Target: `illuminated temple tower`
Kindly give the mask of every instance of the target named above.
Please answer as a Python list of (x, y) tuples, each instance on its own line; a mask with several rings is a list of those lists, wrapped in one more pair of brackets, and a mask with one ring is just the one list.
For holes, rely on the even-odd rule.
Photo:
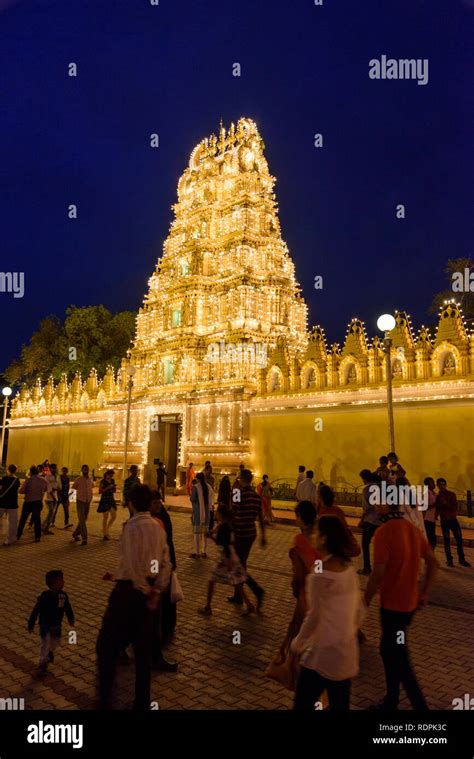
[[(221, 124), (218, 138), (214, 134), (197, 145), (178, 184), (178, 202), (173, 208), (175, 216), (137, 319), (136, 338), (128, 359), (137, 369), (134, 380), (134, 416), (143, 415), (131, 445), (141, 448), (140, 464), (162, 455), (170, 459), (170, 450), (164, 451), (166, 433), (180, 438), (179, 463), (211, 457), (216, 466), (235, 465), (246, 458), (248, 451), (248, 428), (241, 406), (256, 389), (269, 354), (282, 339), (292, 360), (305, 349), (307, 310), (294, 275), (294, 267), (281, 236), (273, 187), (275, 180), (269, 173), (263, 143), (254, 121), (242, 118), (226, 132)], [(106, 459), (113, 464), (122, 434), (123, 415), (117, 415), (106, 449)], [(176, 421), (175, 430), (168, 427)]]

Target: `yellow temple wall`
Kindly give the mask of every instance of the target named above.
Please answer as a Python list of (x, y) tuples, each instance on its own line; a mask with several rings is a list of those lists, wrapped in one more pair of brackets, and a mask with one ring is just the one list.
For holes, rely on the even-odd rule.
[(8, 447), (8, 463), (14, 463), (22, 470), (27, 470), (31, 465), (40, 463), (47, 458), (51, 462), (56, 463), (59, 467), (67, 466), (71, 472), (77, 473), (84, 462), (96, 471), (103, 460), (104, 443), (107, 438), (108, 424), (104, 423), (64, 424), (59, 425), (31, 426), (23, 428), (11, 428)]
[[(266, 415), (250, 415), (251, 462), (257, 475), (267, 473), (271, 480), (283, 478), (290, 482), (296, 481), (299, 463), (315, 471), (315, 481), (323, 480), (335, 487), (345, 485), (337, 478), (343, 478), (352, 485), (360, 485), (359, 471), (364, 468), (375, 469), (378, 465), (378, 458), (388, 452), (387, 412), (385, 408), (365, 406), (357, 408), (341, 408), (314, 410), (310, 412), (281, 411)], [(394, 407), (396, 452), (412, 483), (421, 483), (425, 476), (446, 477), (448, 484), (460, 490), (474, 489), (474, 438), (473, 434), (474, 402), (443, 403), (438, 401), (434, 404), (412, 404)], [(318, 416), (322, 421), (324, 429), (315, 432), (315, 420)]]

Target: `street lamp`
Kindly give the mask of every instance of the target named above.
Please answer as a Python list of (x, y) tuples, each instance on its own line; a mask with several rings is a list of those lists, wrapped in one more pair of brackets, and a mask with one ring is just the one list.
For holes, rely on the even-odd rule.
[(2, 393), (4, 397), (4, 408), (2, 430), (0, 454), (1, 461), (0, 462), (3, 467), (3, 456), (5, 436), (6, 422), (7, 416), (7, 412), (9, 397), (12, 393), (12, 388), (7, 386), (2, 389)]
[(395, 451), (394, 426), (392, 388), (392, 373), (391, 354), (392, 340), (390, 333), (396, 325), (395, 318), (390, 314), (382, 314), (377, 321), (377, 326), (380, 331), (384, 332), (383, 349), (385, 353), (386, 376), (387, 390), (387, 404), (389, 427), (389, 445), (390, 451)]
[(124, 450), (123, 473), (123, 481), (125, 481), (127, 474), (127, 465), (128, 443), (130, 423), (131, 402), (133, 383), (133, 378), (136, 372), (136, 367), (129, 363), (125, 368), (125, 372), (128, 376), (127, 389), (128, 393), (127, 402), (126, 425), (125, 433)]

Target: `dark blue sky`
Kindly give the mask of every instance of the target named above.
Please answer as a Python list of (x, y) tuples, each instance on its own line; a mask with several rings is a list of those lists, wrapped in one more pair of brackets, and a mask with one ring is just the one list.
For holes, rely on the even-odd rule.
[[(138, 309), (171, 221), (177, 181), (197, 141), (243, 114), (256, 120), (265, 141), (270, 170), (276, 177), (281, 224), (310, 312), (309, 323), (322, 323), (330, 340), (343, 341), (347, 322), (355, 314), (366, 320), (369, 334), (375, 334), (378, 313), (406, 307), (417, 327), (424, 321), (433, 294), (444, 287), (443, 267), (449, 257), (472, 256), (473, 222), (472, 157), (474, 0), (325, 0), (321, 8), (311, 0), (161, 0), (157, 8), (145, 0), (0, 0), (1, 159), (0, 164), (2, 271), (25, 271), (25, 298), (0, 293), (3, 334), (1, 367), (10, 362), (45, 314), (62, 314), (67, 306), (103, 303), (112, 310)], [(368, 79), (368, 61), (383, 54), (395, 58), (429, 58), (429, 83)], [(77, 203), (80, 218), (68, 221), (67, 205)], [(324, 291), (314, 291), (313, 282), (316, 274), (324, 275)], [(148, 147), (151, 132), (159, 132), (160, 149)], [(396, 220), (395, 206), (406, 205), (406, 220)], [(78, 64), (78, 78), (66, 76), (69, 62)], [(324, 148), (313, 147), (314, 133), (323, 132)], [(232, 63), (241, 63), (242, 77), (232, 77)]]

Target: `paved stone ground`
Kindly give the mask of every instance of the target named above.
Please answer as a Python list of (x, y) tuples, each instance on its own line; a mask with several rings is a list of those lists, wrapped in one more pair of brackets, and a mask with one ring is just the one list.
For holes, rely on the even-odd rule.
[[(111, 585), (101, 579), (104, 572), (115, 569), (120, 522), (125, 518), (121, 509), (110, 542), (101, 541), (100, 518), (92, 507), (89, 542), (87, 548), (71, 542), (71, 530), (57, 529), (54, 536), (44, 537), (40, 544), (33, 544), (32, 531), (27, 531), (20, 543), (12, 547), (0, 547), (0, 604), (2, 623), (0, 642), (0, 698), (24, 697), (26, 709), (85, 709), (93, 707), (95, 694), (95, 640)], [(287, 552), (296, 528), (289, 525), (279, 525), (268, 530), (268, 545), (265, 549), (255, 546), (248, 567), (267, 592), (261, 617), (241, 618), (238, 610), (226, 602), (227, 588), (218, 585), (212, 618), (200, 618), (196, 608), (204, 602), (208, 575), (215, 555), (215, 546), (211, 543), (208, 560), (193, 561), (188, 557), (193, 545), (189, 514), (172, 513), (179, 575), (186, 597), (178, 607), (178, 625), (174, 643), (167, 651), (168, 658), (179, 662), (178, 674), (153, 674), (152, 695), (162, 709), (287, 709), (291, 707), (291, 694), (263, 676), (264, 670), (281, 641), (292, 613), (293, 603), (290, 586), (290, 568)], [(474, 694), (474, 661), (472, 655), (472, 633), (474, 618), (474, 569), (446, 568), (442, 551), (439, 547), (437, 553), (441, 566), (429, 607), (417, 615), (409, 635), (412, 657), (421, 682), (432, 709), (452, 709), (452, 699), (467, 693)], [(44, 586), (44, 573), (51, 568), (62, 568), (66, 579), (65, 588), (69, 593), (76, 615), (77, 645), (67, 644), (68, 625), (65, 621), (63, 642), (47, 677), (41, 681), (35, 678), (39, 647), (39, 633), (27, 634), (26, 622), (37, 596)], [(378, 650), (379, 627), (377, 608), (374, 602), (364, 627), (368, 640), (361, 648), (361, 673), (353, 683), (352, 709), (363, 709), (383, 695), (383, 672)], [(119, 668), (116, 708), (129, 708), (132, 699), (133, 667)], [(241, 632), (241, 645), (233, 645), (234, 631)], [(467, 557), (474, 565), (474, 549), (466, 548)], [(409, 708), (408, 702), (402, 701), (401, 708)]]

